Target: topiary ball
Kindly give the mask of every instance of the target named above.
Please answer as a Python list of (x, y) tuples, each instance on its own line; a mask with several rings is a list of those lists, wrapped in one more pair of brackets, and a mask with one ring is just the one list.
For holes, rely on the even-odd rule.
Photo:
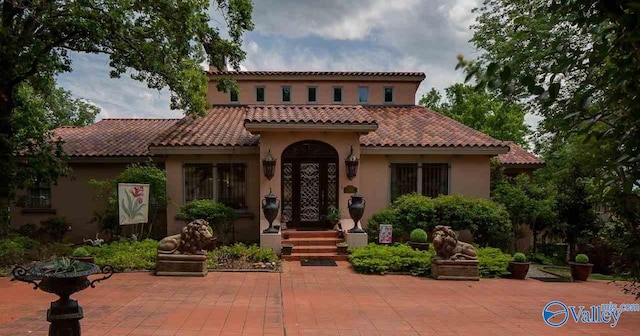
[(517, 262), (526, 262), (526, 257), (523, 253), (517, 252), (519, 253), (515, 253), (512, 258), (512, 261)]
[(72, 256), (77, 257), (88, 257), (90, 254), (86, 248), (82, 247), (78, 247), (73, 251)]
[(576, 263), (580, 263), (585, 264), (589, 263), (589, 259), (587, 255), (585, 254), (578, 254), (577, 256), (576, 254), (575, 261)]
[(410, 238), (411, 242), (422, 243), (427, 243), (428, 241), (428, 237), (426, 231), (422, 229), (414, 229), (410, 234)]

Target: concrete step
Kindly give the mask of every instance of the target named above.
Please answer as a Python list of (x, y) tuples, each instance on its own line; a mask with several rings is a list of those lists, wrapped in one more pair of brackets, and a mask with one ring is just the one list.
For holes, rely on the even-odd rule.
[(293, 238), (338, 238), (338, 232), (334, 230), (316, 231), (300, 231), (290, 230), (286, 230), (281, 233), (284, 235), (288, 234), (290, 239)]
[(293, 253), (290, 255), (283, 255), (282, 258), (284, 260), (293, 261), (297, 261), (307, 259), (307, 260), (322, 259), (326, 259), (338, 261), (348, 261), (348, 255), (339, 255), (336, 253)]
[(344, 239), (331, 237), (327, 238), (327, 237), (317, 237), (313, 238), (296, 238), (282, 239), (282, 244), (290, 244), (296, 246), (307, 246), (311, 245), (318, 246), (334, 246), (339, 243), (344, 241)]
[(311, 245), (309, 246), (294, 246), (292, 250), (292, 253), (307, 253), (311, 254), (312, 253), (337, 253), (338, 250), (336, 246), (317, 246)]

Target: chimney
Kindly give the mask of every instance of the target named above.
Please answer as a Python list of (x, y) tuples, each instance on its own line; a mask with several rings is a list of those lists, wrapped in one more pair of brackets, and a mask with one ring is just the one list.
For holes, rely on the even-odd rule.
[(228, 68), (227, 64), (226, 57), (222, 57), (222, 58), (220, 61), (220, 66), (216, 66), (215, 64), (210, 64), (209, 67), (209, 72), (214, 72), (229, 71)]

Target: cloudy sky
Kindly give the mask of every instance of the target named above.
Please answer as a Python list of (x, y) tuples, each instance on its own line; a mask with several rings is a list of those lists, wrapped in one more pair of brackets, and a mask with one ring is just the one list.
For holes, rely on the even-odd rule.
[[(463, 54), (467, 58), (475, 58), (478, 54), (467, 41), (471, 38), (470, 26), (475, 18), (470, 11), (479, 4), (481, 0), (355, 0), (254, 0), (254, 31), (247, 33), (244, 38), (244, 49), (248, 55), (242, 66), (242, 70), (321, 70), (344, 71), (420, 71), (426, 73), (426, 77), (419, 89), (416, 100), (433, 86), (440, 90), (463, 79), (462, 72), (454, 70), (457, 54)], [(182, 116), (182, 112), (169, 110), (168, 93), (148, 89), (144, 84), (128, 79), (109, 79), (107, 57), (98, 55), (75, 54), (73, 58), (73, 72), (59, 76), (59, 83), (78, 97), (94, 102), (102, 108), (99, 118), (128, 117), (173, 118)]]

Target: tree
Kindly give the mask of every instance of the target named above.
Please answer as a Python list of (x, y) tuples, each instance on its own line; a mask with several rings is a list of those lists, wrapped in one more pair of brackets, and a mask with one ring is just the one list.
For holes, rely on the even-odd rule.
[[(640, 86), (637, 81), (640, 75), (640, 4), (637, 0), (485, 0), (482, 6), (477, 9), (478, 17), (472, 40), (475, 46), (483, 50), (482, 56), (476, 61), (467, 61), (460, 55), (458, 66), (466, 72), (468, 80), (475, 79), (477, 89), (497, 90), (518, 99), (530, 99), (529, 108), (544, 117), (540, 131), (550, 135), (553, 142), (560, 142), (576, 133), (589, 138), (596, 138), (601, 146), (606, 147), (593, 163), (600, 167), (600, 175), (594, 181), (600, 202), (613, 212), (613, 218), (624, 227), (623, 243), (618, 245), (618, 253), (624, 257), (623, 267), (635, 281), (640, 281), (640, 210), (638, 204), (640, 184)], [(640, 286), (630, 289), (640, 297)]]
[[(14, 122), (14, 116), (20, 108), (24, 118), (32, 118), (28, 100), (20, 100), (20, 96), (32, 89), (31, 95), (38, 95), (47, 90), (56, 74), (73, 70), (69, 52), (103, 53), (109, 55), (112, 77), (119, 77), (126, 73), (134, 79), (146, 82), (149, 88), (159, 90), (168, 86), (171, 93), (171, 108), (184, 110), (188, 114), (203, 114), (206, 106), (207, 78), (200, 65), (207, 54), (209, 63), (221, 69), (226, 62), (237, 69), (245, 55), (241, 48), (243, 31), (253, 29), (251, 21), (252, 4), (250, 0), (216, 0), (212, 3), (223, 15), (226, 21), (229, 39), (223, 38), (219, 28), (209, 25), (209, 1), (123, 0), (42, 1), (0, 0), (0, 204), (8, 204), (16, 188), (25, 183), (22, 178), (56, 180), (63, 155), (50, 155), (41, 163), (52, 164), (51, 172), (34, 177), (19, 171), (15, 157), (23, 154), (16, 146), (15, 137), (28, 132), (20, 129), (22, 124)], [(53, 142), (42, 141), (34, 150), (53, 152)], [(230, 80), (221, 79), (217, 87), (222, 90), (236, 89)], [(61, 118), (58, 122), (82, 122)], [(36, 134), (46, 141), (48, 135)], [(63, 107), (66, 103), (62, 101), (57, 105)]]
[(431, 89), (428, 93), (421, 98), (419, 103), (431, 109), (500, 140), (513, 141), (524, 147), (529, 147), (526, 138), (531, 132), (524, 122), (525, 110), (521, 104), (505, 99), (495, 94), (478, 92), (471, 86), (458, 83), (446, 88), (446, 100), (442, 101), (442, 97), (435, 89)]

